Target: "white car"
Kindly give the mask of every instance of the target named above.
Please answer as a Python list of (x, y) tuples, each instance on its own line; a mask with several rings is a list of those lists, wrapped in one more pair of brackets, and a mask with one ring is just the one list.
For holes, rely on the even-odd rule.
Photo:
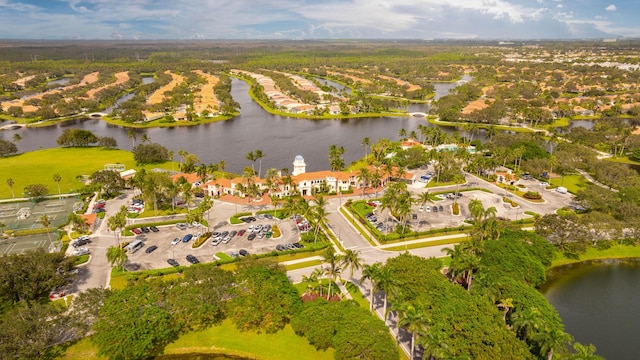
[(424, 211), (424, 207), (422, 206), (420, 206), (418, 210), (419, 212), (423, 212)]
[(171, 245), (175, 245), (179, 243), (180, 243), (181, 239), (178, 237), (174, 238), (171, 242)]
[(431, 212), (431, 207), (429, 206), (428, 205), (425, 209), (426, 212), (429, 213)]
[(549, 184), (548, 182), (540, 182), (540, 186), (542, 187), (546, 187), (550, 185)]
[(252, 225), (250, 225), (247, 231), (250, 233), (252, 233), (254, 230), (254, 226)]
[(85, 255), (90, 253), (89, 249), (85, 247), (75, 249), (72, 253), (72, 255), (77, 256)]

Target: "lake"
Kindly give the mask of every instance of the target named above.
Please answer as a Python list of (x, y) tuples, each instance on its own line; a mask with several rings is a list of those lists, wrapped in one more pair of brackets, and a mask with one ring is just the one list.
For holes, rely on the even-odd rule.
[[(329, 146), (333, 144), (345, 147), (344, 159), (347, 164), (360, 158), (365, 154), (365, 150), (361, 145), (362, 138), (367, 137), (373, 142), (380, 138), (398, 139), (399, 130), (404, 128), (408, 131), (417, 130), (419, 124), (430, 126), (424, 117), (391, 117), (336, 120), (322, 120), (300, 119), (271, 115), (254, 102), (248, 94), (249, 85), (242, 81), (233, 78), (231, 95), (241, 106), (241, 114), (230, 120), (190, 127), (135, 129), (138, 141), (145, 132), (152, 142), (160, 143), (176, 153), (180, 149), (198, 155), (202, 163), (216, 163), (223, 159), (227, 165), (226, 170), (241, 173), (244, 167), (252, 165), (246, 158), (247, 152), (261, 149), (265, 156), (262, 160), (262, 169), (291, 167), (294, 157), (299, 154), (304, 157), (309, 171), (329, 169), (328, 152)], [(87, 119), (66, 122), (47, 127), (0, 131), (0, 138), (11, 141), (16, 132), (24, 138), (17, 144), (22, 152), (45, 148), (58, 147), (56, 140), (64, 129), (73, 127), (88, 130), (101, 137), (108, 136), (115, 138), (120, 149), (130, 150), (133, 144), (127, 135), (128, 129), (111, 125), (99, 119)], [(436, 95), (441, 96), (457, 85), (455, 83), (436, 84)], [(429, 104), (413, 104), (408, 108), (413, 112), (426, 112), (429, 108)], [(443, 131), (453, 133), (455, 128), (443, 127)]]
[(637, 359), (640, 348), (638, 337), (640, 333), (640, 302), (637, 298), (640, 294), (640, 259), (626, 261), (608, 260), (585, 264), (577, 264), (564, 267), (554, 271), (545, 287), (545, 295), (549, 301), (557, 310), (565, 325), (565, 331), (574, 336), (576, 341), (586, 345), (592, 342), (597, 348), (597, 353), (607, 359)]

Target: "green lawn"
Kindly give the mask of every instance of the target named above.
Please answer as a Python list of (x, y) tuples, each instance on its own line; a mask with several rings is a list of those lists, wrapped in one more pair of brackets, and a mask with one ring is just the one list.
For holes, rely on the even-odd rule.
[[(14, 180), (14, 190), (16, 197), (22, 197), (25, 185), (40, 183), (48, 187), (50, 195), (58, 193), (57, 184), (52, 180), (55, 173), (61, 174), (60, 188), (62, 193), (71, 192), (83, 187), (83, 183), (77, 180), (76, 176), (89, 175), (96, 171), (103, 169), (104, 165), (119, 163), (125, 165), (126, 169), (136, 168), (132, 153), (124, 150), (109, 150), (97, 147), (90, 147), (86, 148), (55, 148), (33, 151), (5, 158), (0, 158), (0, 171), (3, 175), (0, 191), (0, 198), (11, 198), (11, 190), (6, 184), (6, 179), (10, 177)], [(171, 163), (167, 162), (163, 164), (146, 165), (146, 170), (159, 167), (171, 170)]]
[(552, 263), (552, 267), (585, 261), (589, 260), (600, 259), (627, 258), (640, 258), (640, 246), (622, 245), (615, 245), (608, 249), (601, 250), (591, 247), (588, 248), (585, 254), (581, 254), (578, 259), (567, 258), (563, 254), (557, 253), (555, 258)]
[(368, 301), (362, 293), (357, 287), (356, 285), (351, 282), (345, 280), (344, 284), (347, 289), (353, 298), (353, 300), (357, 302), (361, 307), (368, 310), (370, 307), (370, 305)]
[(556, 186), (562, 186), (566, 188), (570, 192), (574, 194), (580, 191), (584, 190), (589, 182), (580, 174), (568, 174), (563, 177), (555, 178), (551, 178), (550, 184)]
[[(288, 360), (309, 359), (333, 359), (334, 355), (333, 348), (326, 351), (316, 351), (305, 338), (297, 336), (290, 326), (286, 326), (283, 330), (275, 334), (259, 334), (252, 332), (239, 332), (230, 321), (226, 320), (219, 326), (212, 327), (203, 331), (193, 332), (183, 335), (175, 342), (166, 347), (165, 354), (191, 354), (204, 353), (225, 354), (260, 359)], [(60, 359), (76, 360), (89, 359), (101, 359), (97, 355), (97, 350), (88, 339), (84, 339), (67, 348), (66, 352)]]

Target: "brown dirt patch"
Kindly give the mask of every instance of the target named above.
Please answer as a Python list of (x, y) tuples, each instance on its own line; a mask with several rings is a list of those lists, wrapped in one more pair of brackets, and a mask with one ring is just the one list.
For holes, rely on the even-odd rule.
[(129, 76), (127, 71), (115, 73), (116, 81), (110, 84), (104, 85), (104, 86), (87, 91), (87, 95), (89, 99), (94, 99), (96, 93), (104, 89), (124, 83), (129, 80)]
[(488, 106), (483, 99), (479, 99), (472, 102), (463, 108), (462, 113), (466, 115), (470, 114), (475, 111), (484, 109), (488, 107)]
[(383, 75), (379, 75), (378, 77), (389, 81), (392, 81), (401, 86), (408, 85), (409, 87), (407, 91), (411, 91), (420, 90), (421, 88), (420, 86), (413, 84), (410, 83), (404, 80), (387, 76)]
[(162, 87), (157, 90), (151, 95), (147, 101), (148, 104), (152, 105), (161, 103), (165, 98), (164, 94), (165, 92), (173, 90), (176, 86), (184, 81), (184, 77), (180, 75), (171, 73), (172, 72), (168, 70), (164, 73), (172, 76), (172, 81), (168, 84)]
[(204, 78), (205, 78), (206, 82), (200, 89), (194, 98), (194, 109), (196, 113), (202, 113), (202, 111), (207, 110), (210, 112), (214, 112), (218, 110), (219, 102), (215, 95), (214, 88), (219, 81), (218, 77), (205, 73), (200, 70), (194, 70), (193, 72)]

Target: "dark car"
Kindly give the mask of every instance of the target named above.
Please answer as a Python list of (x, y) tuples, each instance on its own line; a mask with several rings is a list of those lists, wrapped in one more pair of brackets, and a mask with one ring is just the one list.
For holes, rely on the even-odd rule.
[(292, 243), (293, 246), (299, 249), (304, 247), (302, 244), (298, 243)]
[(253, 233), (249, 234), (247, 239), (250, 241), (254, 239), (255, 239), (256, 235), (256, 233)]
[(172, 266), (176, 267), (180, 266), (178, 262), (174, 259), (170, 258), (172, 259), (168, 259), (167, 262)]
[(276, 250), (280, 251), (284, 251), (285, 249), (286, 248), (282, 245), (280, 244), (276, 246)]
[(192, 264), (196, 264), (199, 263), (199, 260), (193, 255), (190, 254), (186, 256), (186, 260)]
[(150, 231), (151, 230), (147, 227), (141, 227), (140, 230), (145, 233), (149, 233)]
[(443, 212), (444, 210), (443, 206), (441, 204), (438, 209), (440, 212)]
[(241, 249), (240, 251), (239, 249), (239, 254), (242, 256), (248, 256), (249, 254), (245, 249)]
[(231, 238), (232, 237), (236, 236), (237, 232), (238, 231), (232, 230), (234, 231), (232, 231), (228, 234)]
[(159, 229), (155, 226), (150, 226), (149, 229), (153, 232), (159, 232)]
[(242, 229), (238, 231), (237, 236), (240, 237), (244, 235), (246, 231), (245, 229)]
[(146, 253), (150, 253), (156, 250), (157, 248), (157, 246), (155, 245), (153, 245), (149, 247), (145, 250)]
[(106, 212), (104, 208), (94, 208), (92, 212), (95, 213), (99, 213)]
[(183, 237), (182, 242), (186, 242), (185, 243), (191, 240), (193, 236), (193, 235), (189, 233), (190, 234), (187, 234)]
[(80, 238), (73, 243), (73, 247), (75, 248), (91, 243), (91, 240), (88, 238)]
[(224, 237), (223, 238), (229, 235), (229, 231), (223, 231), (220, 235), (220, 237)]

